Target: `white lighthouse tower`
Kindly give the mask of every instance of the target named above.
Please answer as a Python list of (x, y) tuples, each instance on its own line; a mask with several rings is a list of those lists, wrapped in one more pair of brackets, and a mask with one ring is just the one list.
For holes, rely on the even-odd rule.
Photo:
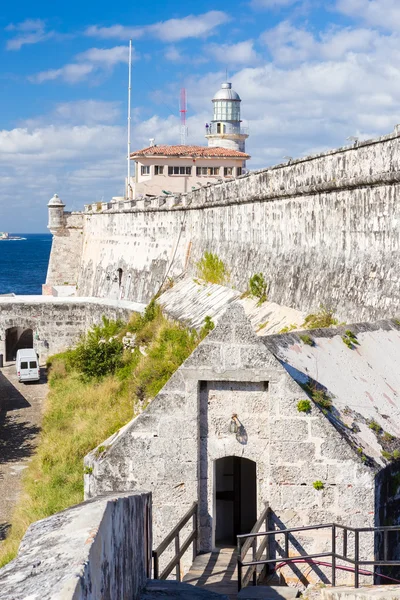
[(209, 147), (220, 147), (245, 152), (245, 141), (249, 134), (241, 127), (240, 108), (241, 98), (232, 88), (232, 83), (226, 82), (221, 84), (221, 89), (216, 93), (213, 99), (214, 112), (213, 119), (210, 124), (206, 124), (206, 136)]

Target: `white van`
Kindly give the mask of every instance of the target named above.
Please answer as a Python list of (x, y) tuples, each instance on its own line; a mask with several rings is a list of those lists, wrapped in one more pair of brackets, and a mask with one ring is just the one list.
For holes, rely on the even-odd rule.
[(16, 370), (18, 379), (20, 382), (35, 381), (40, 381), (40, 370), (38, 362), (38, 357), (33, 347), (28, 349), (21, 349), (17, 351), (16, 362)]

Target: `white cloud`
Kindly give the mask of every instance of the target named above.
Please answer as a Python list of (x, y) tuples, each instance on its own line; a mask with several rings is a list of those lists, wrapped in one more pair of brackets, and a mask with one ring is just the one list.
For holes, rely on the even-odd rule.
[(337, 0), (336, 8), (340, 12), (348, 16), (356, 18), (358, 20), (363, 20), (374, 27), (381, 27), (390, 31), (396, 30), (400, 29), (400, 4), (398, 0)]
[(316, 37), (309, 31), (294, 27), (289, 21), (283, 21), (274, 28), (263, 33), (261, 39), (267, 46), (276, 62), (280, 64), (288, 64), (310, 60), (320, 61), (326, 59), (338, 59), (350, 52), (354, 53), (372, 51), (379, 38), (378, 34), (372, 30), (347, 28), (342, 29), (334, 28)]
[(249, 40), (233, 44), (224, 44), (220, 45), (214, 44), (209, 45), (206, 50), (210, 54), (218, 61), (225, 64), (232, 64), (236, 65), (247, 64), (253, 64), (257, 63), (259, 59), (255, 50), (254, 49), (254, 44), (253, 40)]
[(212, 34), (217, 27), (229, 21), (230, 17), (224, 11), (210, 11), (200, 15), (191, 15), (178, 19), (172, 19), (146, 26), (140, 27), (132, 27), (119, 25), (115, 25), (108, 27), (91, 26), (86, 31), (86, 35), (106, 39), (119, 39), (124, 40), (141, 38), (145, 36), (152, 36), (166, 42), (176, 42), (185, 39), (203, 37)]
[(176, 47), (172, 46), (171, 46), (166, 49), (166, 50), (164, 54), (164, 57), (168, 60), (172, 62), (179, 62), (183, 60), (183, 58), (180, 52)]
[[(29, 79), (34, 83), (40, 83), (57, 79), (62, 79), (68, 83), (72, 84), (77, 83), (87, 78), (88, 75), (104, 70), (111, 70), (118, 64), (128, 62), (128, 46), (117, 46), (115, 47), (106, 49), (92, 48), (76, 56), (76, 62), (65, 65), (61, 68), (44, 71), (31, 76)], [(133, 49), (132, 54), (132, 60), (137, 60), (138, 56)]]
[(46, 32), (46, 22), (40, 19), (29, 19), (17, 24), (11, 24), (6, 27), (6, 31), (17, 32), (16, 36), (7, 42), (6, 47), (9, 50), (20, 50), (21, 47), (25, 45), (29, 45), (38, 43), (54, 37), (55, 33), (54, 31)]

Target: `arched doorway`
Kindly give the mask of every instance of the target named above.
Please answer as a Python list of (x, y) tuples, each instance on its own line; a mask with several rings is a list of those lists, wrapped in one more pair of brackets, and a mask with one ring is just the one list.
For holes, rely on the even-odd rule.
[(241, 534), (250, 532), (257, 520), (257, 492), (256, 463), (251, 460), (234, 456), (230, 456), (215, 460), (215, 497), (214, 512), (215, 546), (220, 547), (231, 545), (236, 545), (236, 536)]
[(33, 330), (29, 328), (19, 327), (12, 327), (6, 330), (6, 361), (11, 361), (15, 360), (16, 354), (18, 349), (27, 348), (33, 348)]

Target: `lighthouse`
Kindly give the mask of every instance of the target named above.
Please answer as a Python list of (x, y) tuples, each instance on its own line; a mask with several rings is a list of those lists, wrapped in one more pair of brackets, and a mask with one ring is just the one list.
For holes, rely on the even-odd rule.
[(241, 99), (237, 92), (233, 90), (231, 82), (224, 82), (213, 98), (213, 119), (210, 124), (206, 124), (206, 137), (209, 147), (218, 147), (245, 152), (245, 141), (249, 135), (241, 126), (240, 109)]

